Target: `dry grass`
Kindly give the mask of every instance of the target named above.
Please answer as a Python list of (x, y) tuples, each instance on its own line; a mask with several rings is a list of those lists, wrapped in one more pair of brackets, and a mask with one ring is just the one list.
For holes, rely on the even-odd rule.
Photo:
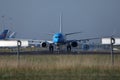
[[(94, 67), (92, 66), (101, 67), (103, 70), (103, 66), (105, 69), (105, 67), (109, 68), (107, 67), (111, 67), (111, 59), (110, 55), (21, 55), (20, 57), (20, 61), (19, 66), (25, 68), (23, 67), (28, 68), (26, 67), (30, 68), (43, 69), (41, 70), (46, 69), (66, 69), (71, 68), (71, 69), (73, 68), (80, 67), (84, 66), (83, 67), (87, 66), (85, 67)], [(18, 64), (17, 57), (18, 56), (13, 55), (11, 56), (0, 56), (0, 68), (4, 68), (7, 67), (12, 68), (16, 68)], [(120, 67), (120, 55), (116, 55), (115, 57), (115, 61), (114, 66), (116, 68)]]
[[(18, 65), (17, 56), (14, 55), (10, 56), (0, 56), (0, 74), (3, 77), (0, 76), (0, 79), (10, 78), (12, 79), (10, 80), (22, 80), (28, 78), (30, 78), (26, 80), (33, 80), (36, 76), (38, 80), (42, 77), (43, 80), (56, 80), (60, 79), (59, 75), (60, 77), (61, 75), (64, 79), (61, 80), (70, 80), (71, 77), (76, 79), (71, 79), (71, 80), (75, 80), (79, 78), (81, 78), (81, 79), (86, 76), (86, 80), (95, 79), (98, 77), (103, 76), (107, 76), (109, 80), (109, 77), (110, 79), (112, 74), (113, 78), (112, 79), (116, 78), (114, 76), (118, 75), (117, 78), (118, 80), (120, 78), (118, 74), (120, 74), (120, 55), (115, 55), (115, 62), (114, 66), (111, 66), (111, 59), (110, 55), (21, 55), (20, 58), (19, 68)], [(22, 78), (18, 75), (20, 75), (24, 78)], [(18, 77), (14, 79), (15, 76), (17, 76)], [(52, 77), (54, 76), (58, 77), (56, 78)], [(49, 77), (46, 79), (45, 76)], [(5, 78), (3, 76), (6, 75)], [(29, 76), (33, 76), (33, 79), (32, 77)], [(5, 79), (8, 80), (10, 79)], [(8, 74), (9, 72), (9, 76)], [(73, 76), (75, 77), (72, 77)]]

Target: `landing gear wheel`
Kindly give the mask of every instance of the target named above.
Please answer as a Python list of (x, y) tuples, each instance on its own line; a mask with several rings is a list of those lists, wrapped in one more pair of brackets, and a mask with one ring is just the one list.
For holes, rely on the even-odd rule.
[(52, 52), (54, 51), (54, 49), (53, 45), (50, 45), (49, 47), (49, 51)]
[(58, 44), (56, 45), (57, 53), (61, 53), (60, 52), (61, 48), (60, 50), (60, 45)]
[(67, 52), (71, 52), (71, 46), (69, 44), (67, 47)]

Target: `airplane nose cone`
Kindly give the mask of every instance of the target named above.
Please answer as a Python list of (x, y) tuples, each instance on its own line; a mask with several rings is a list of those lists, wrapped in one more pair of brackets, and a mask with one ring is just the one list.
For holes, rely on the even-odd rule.
[(57, 39), (56, 41), (57, 43), (60, 42), (60, 39)]
[(60, 39), (54, 39), (55, 44), (56, 43), (59, 43), (60, 41)]

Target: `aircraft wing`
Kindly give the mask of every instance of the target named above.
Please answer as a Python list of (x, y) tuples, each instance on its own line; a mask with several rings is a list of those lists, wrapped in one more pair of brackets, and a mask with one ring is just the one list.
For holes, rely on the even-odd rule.
[(68, 44), (69, 42), (78, 41), (76, 42), (87, 41), (94, 40), (103, 38), (112, 37), (110, 36), (104, 36), (102, 37), (98, 37), (88, 38), (75, 40), (67, 40)]
[(81, 42), (82, 41), (86, 41), (98, 39), (101, 39), (103, 37), (98, 37), (94, 38), (89, 38), (77, 40), (77, 41)]
[(52, 41), (46, 41), (51, 44), (54, 42)]

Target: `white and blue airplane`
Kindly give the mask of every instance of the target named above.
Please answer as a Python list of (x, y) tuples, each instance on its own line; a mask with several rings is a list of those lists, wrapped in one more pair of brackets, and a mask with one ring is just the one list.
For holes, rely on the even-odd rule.
[(0, 40), (6, 40), (10, 39), (15, 38), (16, 34), (16, 32), (13, 32), (7, 29), (3, 30), (3, 31), (0, 35)]
[(55, 47), (57, 47), (57, 50), (60, 51), (60, 47), (61, 45), (65, 45), (67, 50), (67, 51), (71, 51), (72, 46), (73, 47), (77, 47), (78, 46), (78, 42), (83, 41), (87, 41), (91, 39), (99, 39), (97, 38), (84, 39), (76, 40), (68, 40), (65, 38), (69, 35), (71, 35), (80, 33), (82, 32), (75, 32), (71, 33), (63, 34), (62, 29), (62, 17), (60, 14), (60, 31), (57, 33), (52, 34), (53, 36), (53, 37), (52, 41), (42, 41), (41, 44), (42, 47), (49, 47), (49, 51), (52, 52), (53, 52)]

